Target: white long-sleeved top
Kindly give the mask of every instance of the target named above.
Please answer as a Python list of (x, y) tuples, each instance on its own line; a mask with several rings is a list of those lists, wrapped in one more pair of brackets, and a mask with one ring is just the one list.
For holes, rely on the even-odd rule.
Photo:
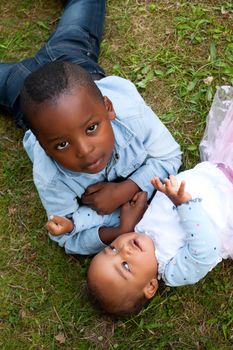
[(233, 188), (232, 184), (218, 167), (208, 162), (202, 162), (192, 169), (181, 173), (177, 176), (178, 180), (185, 180), (186, 184), (186, 189), (192, 196), (193, 200), (175, 208), (172, 202), (162, 193), (157, 192), (144, 216), (135, 229), (137, 232), (146, 233), (151, 237), (155, 245), (155, 251), (158, 261), (159, 271), (159, 275), (167, 285), (176, 286), (195, 283), (205, 276), (210, 270), (224, 258), (233, 256), (233, 220), (232, 216), (233, 204)]

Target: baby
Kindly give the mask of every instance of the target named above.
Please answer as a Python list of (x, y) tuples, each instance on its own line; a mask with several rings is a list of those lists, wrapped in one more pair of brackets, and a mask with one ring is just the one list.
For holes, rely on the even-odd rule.
[[(218, 167), (208, 162), (197, 165), (194, 169), (179, 174), (178, 179), (186, 179), (190, 193), (185, 190), (185, 182), (182, 180), (180, 186), (174, 176), (170, 176), (163, 185), (158, 178), (153, 179), (152, 183), (158, 191), (142, 219), (135, 228), (135, 232), (127, 233), (120, 236), (109, 246), (93, 258), (88, 271), (88, 285), (92, 295), (98, 300), (104, 310), (112, 314), (127, 314), (139, 310), (143, 304), (154, 296), (158, 287), (158, 279), (162, 278), (168, 286), (178, 286), (196, 283), (208, 273), (222, 258), (233, 257), (233, 234), (232, 229), (233, 221), (231, 217), (233, 206), (233, 189), (232, 184)], [(192, 197), (191, 193), (197, 194)], [(132, 212), (135, 207), (131, 207)]]
[[(205, 152), (209, 161), (200, 163), (192, 169), (181, 173), (176, 178), (172, 176), (162, 184), (158, 178), (152, 179), (152, 184), (158, 190), (142, 219), (136, 226), (134, 232), (123, 234), (113, 241), (111, 245), (95, 256), (90, 265), (88, 273), (88, 286), (93, 298), (97, 300), (101, 307), (109, 313), (120, 315), (127, 314), (138, 311), (144, 303), (153, 297), (157, 290), (160, 277), (168, 286), (178, 286), (196, 283), (223, 259), (233, 257), (233, 220), (232, 216), (233, 204), (233, 164), (232, 160), (233, 148), (233, 103), (223, 120), (216, 129), (214, 143), (210, 139), (205, 145)], [(214, 122), (211, 113), (208, 126)], [(121, 220), (125, 220), (123, 206)], [(131, 208), (132, 214), (137, 205), (134, 204)]]

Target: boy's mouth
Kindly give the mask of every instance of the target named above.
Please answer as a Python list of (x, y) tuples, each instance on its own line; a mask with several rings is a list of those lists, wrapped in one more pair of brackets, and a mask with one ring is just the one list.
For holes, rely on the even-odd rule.
[(96, 160), (92, 162), (87, 164), (86, 167), (86, 169), (93, 171), (94, 170), (97, 168), (99, 168), (104, 162), (105, 157), (103, 156), (101, 157)]

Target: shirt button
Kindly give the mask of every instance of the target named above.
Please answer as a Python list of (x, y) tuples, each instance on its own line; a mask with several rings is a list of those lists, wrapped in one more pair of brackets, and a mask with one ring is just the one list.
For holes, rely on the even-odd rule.
[(91, 56), (91, 53), (89, 52), (88, 51), (86, 55), (88, 56)]
[(118, 153), (115, 153), (115, 158), (118, 160), (120, 157)]

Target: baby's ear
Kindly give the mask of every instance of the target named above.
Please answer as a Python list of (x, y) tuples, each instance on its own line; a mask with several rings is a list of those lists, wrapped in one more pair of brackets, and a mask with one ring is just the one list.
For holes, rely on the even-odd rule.
[(158, 280), (156, 278), (152, 278), (154, 279), (151, 279), (149, 283), (145, 286), (143, 290), (144, 294), (147, 299), (151, 299), (155, 294), (158, 288)]
[(110, 99), (106, 96), (103, 97), (104, 101), (105, 107), (108, 113), (109, 117), (110, 120), (114, 120), (116, 117), (115, 111), (114, 110), (113, 105)]

